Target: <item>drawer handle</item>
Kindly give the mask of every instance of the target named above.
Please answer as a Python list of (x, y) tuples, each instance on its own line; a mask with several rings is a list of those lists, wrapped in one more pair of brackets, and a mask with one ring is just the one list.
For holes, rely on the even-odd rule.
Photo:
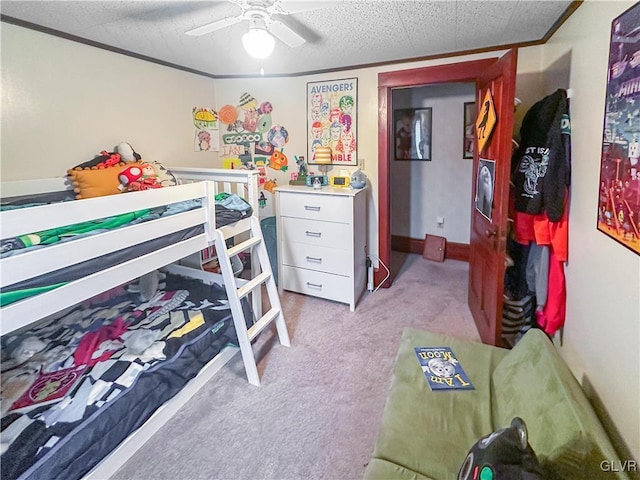
[(322, 289), (322, 284), (315, 284), (310, 282), (306, 282), (306, 285), (309, 287), (320, 289)]
[(321, 232), (317, 232), (305, 231), (305, 233), (307, 236), (316, 237), (321, 237)]
[(306, 205), (304, 206), (305, 210), (317, 211), (320, 211), (321, 206), (312, 206)]
[(311, 262), (320, 263), (322, 262), (322, 258), (306, 256), (307, 261)]

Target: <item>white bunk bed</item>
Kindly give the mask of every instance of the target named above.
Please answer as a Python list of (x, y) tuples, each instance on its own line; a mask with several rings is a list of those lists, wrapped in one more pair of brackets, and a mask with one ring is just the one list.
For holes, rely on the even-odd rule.
[[(107, 252), (124, 249), (158, 239), (169, 233), (197, 229), (196, 233), (173, 241), (167, 245), (138, 254), (134, 258), (99, 270), (46, 292), (11, 303), (0, 309), (0, 331), (3, 336), (24, 331), (44, 319), (94, 296), (160, 268), (174, 274), (197, 279), (208, 285), (215, 283), (224, 284), (248, 380), (257, 386), (260, 382), (250, 342), (271, 323), (275, 323), (281, 345), (289, 346), (289, 339), (269, 261), (257, 218), (258, 206), (257, 172), (240, 170), (201, 169), (175, 167), (170, 170), (179, 180), (180, 185), (157, 189), (0, 212), (1, 238), (8, 238), (68, 225), (126, 213), (132, 210), (166, 206), (177, 202), (201, 200), (200, 206), (188, 211), (25, 252), (0, 259), (1, 289), (20, 282), (103, 256)], [(170, 400), (157, 410), (144, 424), (131, 434), (110, 454), (87, 474), (87, 478), (105, 478), (114, 472), (198, 391), (239, 349), (227, 345), (210, 361)], [(214, 198), (219, 192), (236, 193), (247, 201), (253, 209), (252, 217), (216, 229)], [(46, 180), (2, 183), (2, 193), (4, 197), (64, 190), (63, 179)], [(221, 275), (178, 264), (180, 260), (196, 254), (211, 245), (216, 246), (220, 264)], [(244, 251), (251, 251), (252, 265), (252, 279), (242, 280), (234, 276), (230, 258)], [(251, 294), (255, 318), (253, 322), (246, 322), (241, 300)], [(263, 284), (268, 292), (270, 308), (263, 316), (260, 292)], [(242, 239), (239, 243), (228, 248), (226, 240), (233, 237)]]

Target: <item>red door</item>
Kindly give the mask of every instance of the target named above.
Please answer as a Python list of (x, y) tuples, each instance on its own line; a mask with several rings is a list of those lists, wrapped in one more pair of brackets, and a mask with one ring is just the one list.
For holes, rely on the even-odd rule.
[[(491, 200), (491, 213), (488, 218), (476, 209), (476, 196), (479, 159), (477, 152), (474, 156), (474, 183), (472, 195), (472, 204), (468, 303), (483, 342), (496, 345), (500, 343), (501, 331), (502, 300), (504, 284), (504, 264), (506, 248), (508, 197), (517, 51), (512, 49), (500, 59), (486, 59), (391, 72), (380, 73), (378, 77), (379, 102), (378, 153), (379, 223), (378, 249), (380, 258), (387, 266), (391, 263), (390, 193), (389, 174), (390, 170), (389, 145), (392, 89), (441, 83), (460, 82), (475, 82), (478, 106), (487, 89), (491, 89), (497, 121), (488, 143), (480, 155), (488, 165), (493, 165), (493, 196)], [(375, 283), (388, 288), (394, 279), (383, 276), (385, 272), (381, 268), (375, 275)]]
[(497, 61), (476, 79), (476, 102), (480, 122), (486, 105), (482, 105), (488, 89), (491, 93), (495, 109), (496, 124), (482, 152), (475, 152), (472, 203), (469, 269), (468, 303), (483, 343), (501, 345), (501, 325), (507, 233), (510, 167), (517, 54), (513, 49)]

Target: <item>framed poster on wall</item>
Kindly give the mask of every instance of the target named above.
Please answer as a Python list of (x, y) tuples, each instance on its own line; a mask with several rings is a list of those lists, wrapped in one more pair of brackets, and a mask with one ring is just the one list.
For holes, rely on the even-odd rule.
[(307, 83), (307, 158), (310, 165), (315, 164), (314, 153), (317, 146), (331, 147), (332, 164), (337, 165), (354, 166), (358, 164), (357, 159), (357, 78), (345, 79)]
[(609, 57), (600, 173), (597, 229), (604, 233), (636, 253), (640, 255), (640, 113), (637, 108), (640, 103), (640, 37), (637, 32), (640, 25), (640, 4), (636, 4), (612, 21)]
[(464, 118), (463, 123), (463, 159), (473, 159), (475, 136), (474, 131), (476, 115), (476, 106), (475, 102), (465, 102), (463, 113)]
[(427, 108), (409, 109), (401, 109), (395, 110), (393, 115), (395, 160), (414, 160), (431, 161), (431, 155), (432, 113), (432, 107)]

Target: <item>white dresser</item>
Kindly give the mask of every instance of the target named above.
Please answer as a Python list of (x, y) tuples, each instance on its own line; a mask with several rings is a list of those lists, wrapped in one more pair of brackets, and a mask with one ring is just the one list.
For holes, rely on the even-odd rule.
[(279, 288), (349, 304), (352, 312), (366, 287), (366, 189), (335, 188), (326, 186), (319, 190), (304, 186), (282, 186), (276, 188), (277, 236), (278, 240), (278, 278)]

